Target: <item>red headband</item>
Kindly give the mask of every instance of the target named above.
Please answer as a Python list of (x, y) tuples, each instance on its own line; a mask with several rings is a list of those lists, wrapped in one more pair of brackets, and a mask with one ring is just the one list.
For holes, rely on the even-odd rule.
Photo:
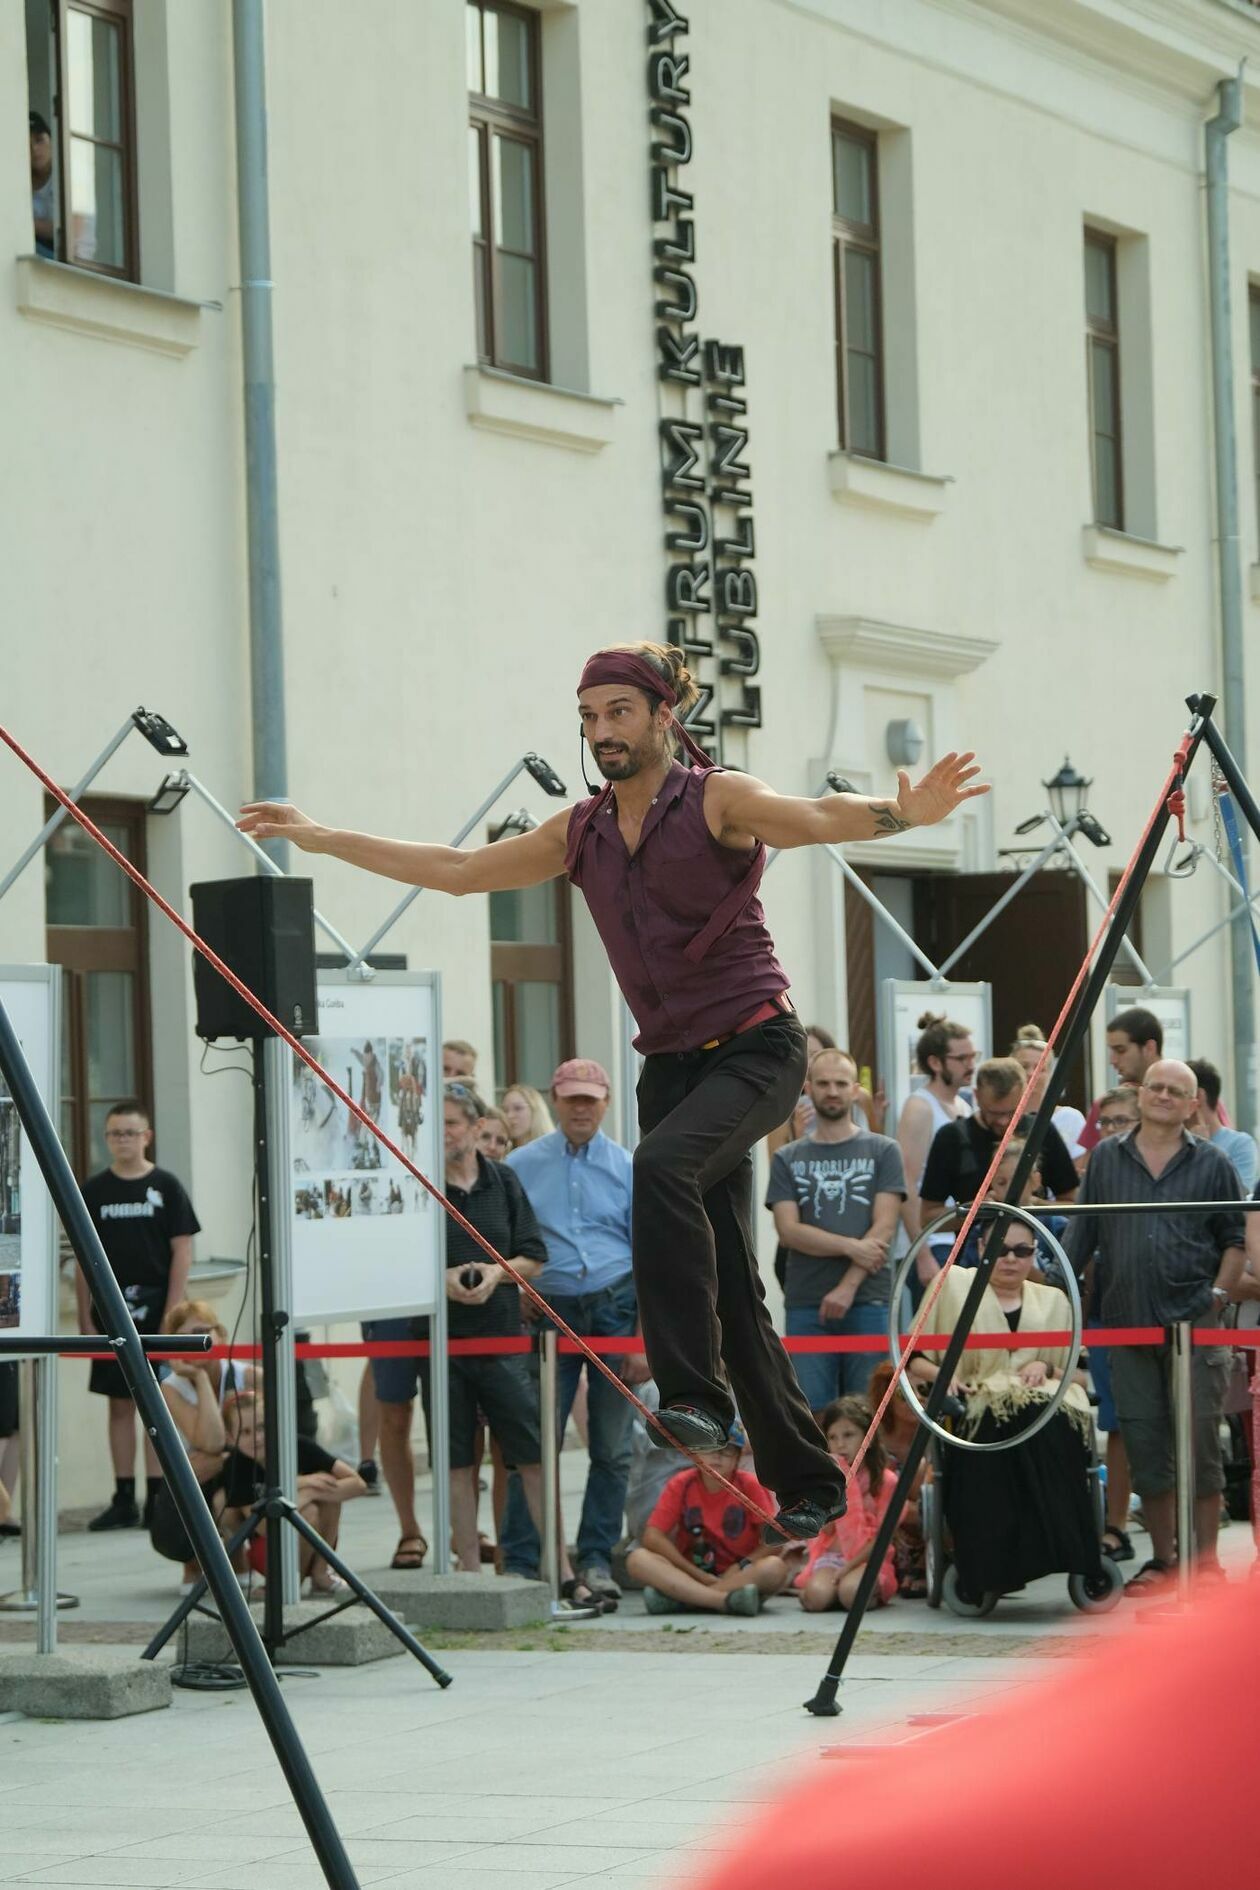
[[(587, 660), (579, 680), (578, 694), (589, 687), (622, 683), (638, 688), (655, 701), (665, 703), (673, 709), (678, 699), (674, 687), (649, 661), (631, 651), (617, 650), (597, 651)], [(679, 738), (690, 755), (701, 767), (709, 768), (714, 764), (689, 734), (685, 726), (675, 717), (674, 726)]]

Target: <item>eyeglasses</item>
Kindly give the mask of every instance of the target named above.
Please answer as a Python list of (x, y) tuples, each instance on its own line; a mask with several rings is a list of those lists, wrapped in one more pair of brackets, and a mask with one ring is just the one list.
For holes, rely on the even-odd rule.
[(1035, 1244), (1028, 1243), (1019, 1243), (1011, 1245), (1005, 1245), (998, 1250), (997, 1258), (1001, 1259), (1009, 1255), (1022, 1261), (1032, 1258), (1036, 1252)]
[(1098, 1119), (1099, 1127), (1105, 1130), (1117, 1130), (1136, 1125), (1139, 1117), (1130, 1113), (1123, 1113), (1118, 1115), (1101, 1115)]

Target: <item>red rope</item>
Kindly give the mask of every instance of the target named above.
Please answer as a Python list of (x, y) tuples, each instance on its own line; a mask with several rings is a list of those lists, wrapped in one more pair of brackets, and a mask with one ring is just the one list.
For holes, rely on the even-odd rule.
[[(947, 1277), (964, 1245), (1010, 1141), (1017, 1132), (1020, 1119), (1018, 1110), (1011, 1118), (994, 1151), (990, 1166), (966, 1214), (949, 1256), (928, 1289), (899, 1358), (897, 1367), (848, 1472), (850, 1482), (855, 1478), (895, 1392), (909, 1355), (915, 1350)], [(1073, 1007), (1107, 929), (1133, 875), (1137, 860), (1184, 770), (1190, 737), (1186, 737), (1176, 752), (1172, 766), (1084, 958), (1027, 1084), (1028, 1091), (1036, 1088), (1056, 1040)]]
[[(556, 1314), (537, 1290), (504, 1258), (386, 1134), (204, 941), (132, 863), (29, 755), (8, 730), (0, 724), (0, 738), (63, 808), (186, 938), (266, 1024), (373, 1135), (565, 1337), (673, 1448), (681, 1449), (660, 1419), (637, 1397), (629, 1386)], [(744, 1492), (689, 1451), (682, 1452), (710, 1475), (749, 1512), (773, 1528), (775, 1520)]]

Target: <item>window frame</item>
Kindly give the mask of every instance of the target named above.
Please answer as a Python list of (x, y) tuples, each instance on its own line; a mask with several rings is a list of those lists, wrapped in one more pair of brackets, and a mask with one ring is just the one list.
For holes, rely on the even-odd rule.
[[(887, 460), (886, 362), (883, 308), (882, 241), (878, 132), (834, 114), (830, 121), (830, 145), (832, 188), (832, 274), (836, 367), (837, 424), (840, 450), (886, 464)], [(848, 439), (849, 386), (848, 347), (845, 337), (845, 254), (855, 249), (873, 259), (874, 299), (874, 354), (876, 389), (876, 450), (853, 446)], [(840, 214), (835, 205), (835, 148), (838, 137), (863, 145), (870, 157), (872, 223), (861, 225)]]
[[(134, 1093), (152, 1113), (153, 1088), (148, 902), (133, 882), (127, 879), (129, 924), (120, 927), (45, 924), (47, 960), (62, 970), (63, 1007), (61, 1028), (71, 1064), (71, 1096), (62, 1098), (63, 1106), (71, 1102), (72, 1146), (65, 1151), (79, 1180), (88, 1174), (91, 1139), (90, 1107), (93, 1099), (88, 1092), (85, 1006), (87, 973), (98, 971), (126, 971), (134, 977), (133, 1041)], [(79, 805), (99, 826), (103, 823), (127, 827), (129, 857), (142, 873), (147, 873), (145, 802), (119, 798), (86, 796)], [(57, 813), (57, 804), (46, 796), (46, 815)]]
[[(1089, 433), (1092, 511), (1094, 524), (1123, 533), (1126, 528), (1123, 419), (1121, 381), (1122, 368), (1118, 289), (1118, 242), (1114, 235), (1087, 225), (1084, 232), (1084, 254), (1093, 248), (1106, 256), (1113, 319), (1108, 322), (1090, 313), (1087, 292), (1085, 310), (1088, 422)], [(1106, 348), (1112, 357), (1112, 417), (1115, 433), (1101, 435), (1096, 424), (1095, 380), (1095, 348)], [(1100, 436), (1114, 439), (1115, 461), (1115, 519), (1103, 518), (1100, 509), (1096, 442)]]
[[(54, 101), (54, 131), (59, 177), (58, 202), (57, 261), (117, 280), (139, 282), (139, 207), (135, 99), (134, 20), (132, 0), (56, 0), (51, 12), (54, 39), (57, 95)], [(106, 19), (117, 27), (120, 38), (120, 110), (123, 214), (124, 220), (124, 263), (120, 266), (78, 259), (69, 254), (73, 211), (71, 159), (70, 97), (67, 22), (71, 12)]]
[[(466, 0), (466, 7), (474, 6), (480, 16), (482, 66), (484, 71), (485, 42), (484, 25), (487, 12), (519, 18), (526, 27), (530, 92), (535, 108), (529, 110), (468, 90), (469, 127), (477, 133), (480, 163), (479, 191), (484, 255), (477, 261), (478, 240), (470, 233), (475, 265), (481, 272), (486, 335), (476, 334), (477, 352), (481, 364), (521, 377), (545, 383), (550, 379), (550, 355), (545, 198), (544, 193), (544, 122), (540, 15), (532, 9), (503, 0)], [(498, 332), (502, 295), (493, 210), (493, 161), (495, 136), (507, 136), (529, 148), (531, 161), (531, 184), (536, 236), (534, 316), (538, 341), (538, 366), (534, 367), (512, 361), (498, 349)]]

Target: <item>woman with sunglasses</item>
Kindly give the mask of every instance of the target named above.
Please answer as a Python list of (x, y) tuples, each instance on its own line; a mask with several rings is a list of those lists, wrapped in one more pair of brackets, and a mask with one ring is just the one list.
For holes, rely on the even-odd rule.
[[(1092, 1447), (1092, 1419), (1081, 1368), (1077, 1370), (1059, 1412), (1038, 1432), (1010, 1450), (984, 1454), (948, 1449), (944, 1477), (944, 1516), (952, 1541), (960, 1594), (976, 1602), (986, 1593), (1005, 1594), (1051, 1572), (1077, 1573), (1096, 1580), (1101, 1578), (1101, 1549), (1087, 1475)], [(1068, 1349), (1033, 1338), (1027, 1345), (966, 1350), (954, 1388), (965, 1404), (961, 1435), (987, 1444), (1021, 1433), (1056, 1389), (1068, 1364)], [(997, 1223), (998, 1257), (971, 1331), (978, 1336), (1066, 1331), (1071, 1321), (1067, 1298), (1059, 1288), (1032, 1279), (1038, 1249), (1033, 1232), (1019, 1222)], [(957, 1266), (947, 1276), (929, 1318), (928, 1330), (952, 1333), (972, 1283), (972, 1270)]]

